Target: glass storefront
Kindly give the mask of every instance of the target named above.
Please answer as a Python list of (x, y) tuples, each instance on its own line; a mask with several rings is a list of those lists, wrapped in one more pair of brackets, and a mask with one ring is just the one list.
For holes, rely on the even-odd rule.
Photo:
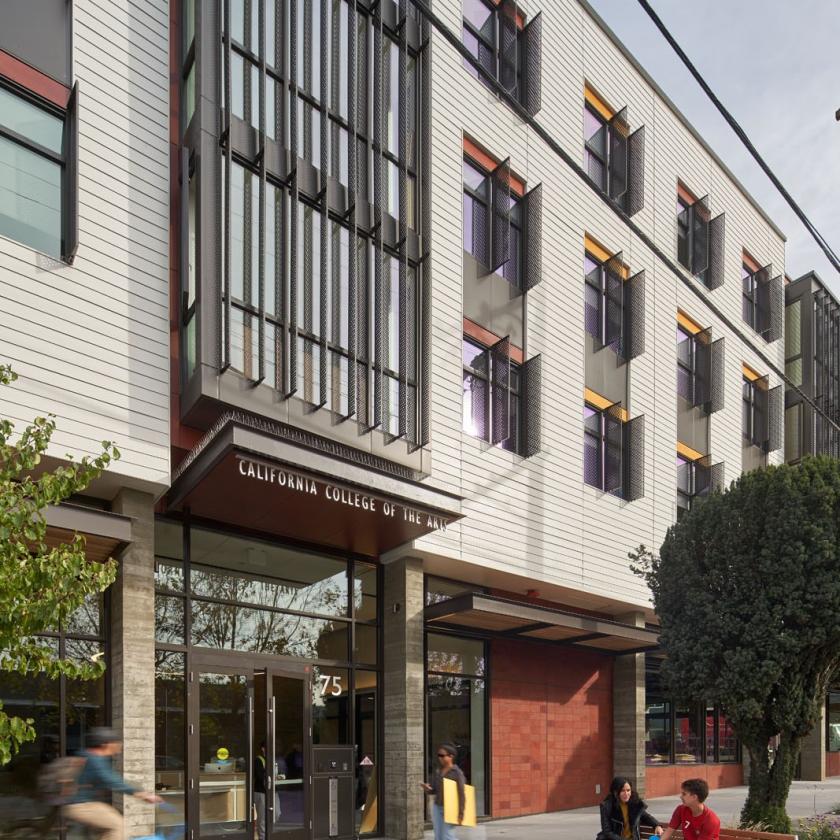
[(488, 810), (487, 779), (488, 752), (487, 747), (487, 659), (486, 646), (483, 641), (439, 634), (427, 633), (427, 769), (430, 776), (437, 767), (436, 748), (442, 743), (451, 743), (458, 749), (457, 762), (464, 772), (468, 782), (476, 788), (476, 806), (478, 815), (486, 815)]
[(840, 688), (829, 692), (827, 699), (826, 717), (827, 719), (827, 738), (826, 740), (827, 750), (834, 752), (840, 751)]
[[(160, 519), (156, 524), (156, 789), (176, 810), (160, 816), (160, 827), (187, 822), (198, 827), (196, 838), (247, 836), (255, 814), (265, 815), (268, 836), (292, 839), (306, 834), (310, 817), (310, 750), (314, 745), (348, 745), (353, 755), (354, 775), (352, 799), (357, 833), (372, 833), (378, 830), (378, 708), (379, 704), (378, 567), (360, 560), (326, 555)], [(184, 681), (197, 686), (190, 701), (185, 700)], [(197, 794), (187, 791), (186, 777), (197, 778)]]
[[(93, 727), (105, 725), (108, 719), (105, 676), (92, 681), (77, 681), (65, 678), (50, 680), (42, 674), (22, 674), (0, 671), (0, 701), (7, 715), (32, 720), (37, 739), (23, 745), (9, 763), (0, 767), (0, 822), (8, 832), (29, 830), (33, 836), (51, 840), (66, 836), (60, 821), (39, 795), (38, 781), (44, 766), (59, 756), (75, 754), (85, 746), (87, 735)], [(99, 659), (106, 654), (106, 612), (102, 595), (90, 599), (61, 627), (39, 639), (59, 658), (81, 660)]]

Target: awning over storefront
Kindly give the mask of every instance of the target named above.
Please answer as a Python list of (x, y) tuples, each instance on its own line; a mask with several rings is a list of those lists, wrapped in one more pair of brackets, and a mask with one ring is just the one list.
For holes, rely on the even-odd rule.
[(310, 435), (288, 426), (237, 413), (226, 415), (186, 457), (174, 474), (172, 487), (166, 498), (166, 509), (173, 511), (189, 510), (192, 517), (308, 543), (313, 543), (374, 556), (446, 526), (461, 516), (460, 498), (426, 486), (414, 472), (383, 458)]
[(476, 631), (492, 637), (532, 639), (593, 649), (603, 653), (624, 654), (655, 650), (658, 646), (658, 634), (654, 631), (606, 619), (587, 616), (541, 606), (532, 605), (479, 593), (466, 593), (424, 608), (427, 626)]
[(102, 562), (114, 556), (126, 545), (131, 542), (132, 537), (131, 518), (106, 511), (72, 504), (64, 503), (59, 505), (47, 507), (44, 514), (47, 525), (46, 544), (51, 548), (71, 541), (77, 532), (85, 537), (86, 556), (90, 560)]

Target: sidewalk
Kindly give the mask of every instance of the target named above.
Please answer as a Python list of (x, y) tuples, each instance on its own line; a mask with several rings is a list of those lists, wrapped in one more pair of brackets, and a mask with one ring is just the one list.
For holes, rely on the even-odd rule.
[[(597, 806), (572, 810), (486, 822), (473, 829), (456, 829), (456, 835), (461, 840), (552, 840), (593, 840), (600, 826)], [(827, 811), (840, 803), (840, 777), (823, 782), (793, 782), (786, 809), (794, 822), (798, 819)], [(719, 816), (723, 826), (736, 826), (740, 811), (746, 798), (747, 788), (740, 786), (711, 791), (708, 802), (710, 806)], [(667, 822), (673, 810), (680, 803), (677, 795), (647, 800), (649, 809), (661, 822)], [(424, 840), (432, 840), (434, 834), (427, 830)]]

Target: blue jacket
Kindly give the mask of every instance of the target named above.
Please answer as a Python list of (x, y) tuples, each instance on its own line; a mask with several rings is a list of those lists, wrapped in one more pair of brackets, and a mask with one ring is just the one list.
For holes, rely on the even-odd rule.
[(128, 784), (125, 779), (113, 769), (110, 757), (90, 753), (83, 750), (79, 755), (86, 760), (78, 779), (76, 792), (69, 800), (68, 804), (76, 804), (92, 802), (110, 801), (112, 792), (124, 793), (130, 795), (136, 793), (137, 789)]

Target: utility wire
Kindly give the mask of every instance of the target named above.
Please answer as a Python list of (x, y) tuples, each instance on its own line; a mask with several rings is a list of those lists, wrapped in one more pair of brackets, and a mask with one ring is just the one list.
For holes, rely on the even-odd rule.
[(665, 38), (689, 71), (764, 172), (781, 194), (815, 240), (838, 273), (840, 273), (840, 261), (834, 251), (780, 181), (752, 143), (748, 135), (722, 103), (672, 35), (647, 0), (638, 0), (639, 3)]
[(461, 41), (431, 9), (425, 0), (409, 0), (438, 32), (480, 75), (487, 84), (522, 120), (528, 124), (546, 145), (572, 169), (607, 207), (623, 221), (627, 226), (672, 273), (729, 328), (734, 335), (753, 349), (756, 354), (786, 385), (797, 393), (839, 433), (840, 427), (818, 404), (795, 383), (716, 305), (711, 296), (703, 293), (695, 281), (687, 276), (619, 206), (596, 186), (587, 173), (533, 116), (529, 114), (513, 95), (505, 89), (493, 75), (483, 67)]

